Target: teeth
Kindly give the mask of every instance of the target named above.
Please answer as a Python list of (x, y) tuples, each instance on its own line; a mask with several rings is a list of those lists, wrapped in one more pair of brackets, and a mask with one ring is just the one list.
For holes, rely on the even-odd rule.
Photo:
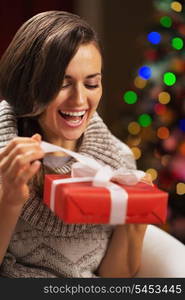
[(84, 115), (86, 111), (76, 112), (70, 112), (64, 111), (66, 112), (60, 111), (62, 114), (72, 116), (83, 116)]

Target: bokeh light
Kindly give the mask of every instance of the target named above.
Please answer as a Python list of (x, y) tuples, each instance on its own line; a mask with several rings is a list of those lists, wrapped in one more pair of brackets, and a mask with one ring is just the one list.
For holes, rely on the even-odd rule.
[(182, 195), (185, 194), (185, 183), (181, 182), (179, 182), (178, 184), (177, 182), (176, 188), (176, 192), (178, 195)]
[(156, 114), (161, 115), (165, 113), (166, 111), (166, 106), (162, 104), (158, 103), (154, 105), (154, 110)]
[(182, 131), (185, 131), (185, 119), (181, 119), (180, 121), (179, 119), (179, 126)]
[(139, 70), (138, 72), (140, 77), (144, 79), (149, 79), (152, 75), (152, 71), (150, 67), (146, 66), (142, 66)]
[(168, 128), (163, 126), (162, 126), (158, 128), (157, 131), (157, 136), (161, 139), (167, 139), (169, 137), (170, 133)]
[(169, 162), (171, 159), (171, 155), (166, 155), (168, 154), (164, 155), (161, 157), (161, 165), (165, 167), (169, 164)]
[(138, 119), (139, 124), (143, 127), (149, 127), (147, 126), (151, 125), (152, 121), (152, 119), (150, 115), (145, 113), (143, 114), (141, 114)]
[(128, 130), (130, 134), (136, 135), (140, 132), (141, 128), (139, 124), (136, 122), (130, 122), (128, 126)]
[(167, 92), (162, 92), (158, 95), (158, 99), (161, 104), (166, 104), (170, 102), (171, 98), (170, 94)]
[(129, 90), (130, 91), (125, 92), (123, 97), (124, 101), (128, 104), (133, 104), (137, 102), (138, 98), (137, 94), (133, 91)]
[(165, 113), (165, 114), (159, 116), (161, 121), (162, 122), (166, 124), (167, 125), (171, 124), (174, 120), (175, 118), (175, 112), (171, 109), (168, 108)]
[(134, 83), (137, 88), (141, 89), (145, 88), (146, 84), (147, 84), (147, 80), (144, 79), (139, 76), (137, 76), (134, 81)]
[(170, 28), (172, 25), (172, 19), (168, 16), (164, 16), (160, 18), (160, 23), (163, 27)]
[(146, 172), (147, 173), (151, 175), (153, 181), (157, 178), (158, 174), (157, 170), (153, 168), (149, 168), (151, 169), (147, 169)]
[(152, 43), (153, 44), (159, 44), (161, 40), (161, 35), (157, 32), (153, 32), (155, 31), (151, 32), (147, 35), (148, 41)]
[(184, 44), (183, 39), (179, 38), (180, 37), (176, 37), (172, 39), (171, 43), (173, 48), (177, 50), (181, 50), (183, 48)]
[(167, 73), (164, 73), (163, 77), (163, 81), (167, 86), (171, 86), (175, 84), (176, 80), (176, 77), (174, 73), (170, 72), (165, 72)]
[(184, 73), (185, 67), (185, 60), (183, 63), (182, 59), (181, 59), (178, 57), (174, 57), (171, 61), (170, 67), (172, 72), (173, 71), (176, 73)]
[(136, 160), (138, 160), (141, 156), (141, 150), (137, 147), (131, 147), (131, 149), (133, 153)]
[(172, 9), (177, 12), (181, 12), (182, 10), (182, 4), (181, 3), (177, 1), (173, 1), (171, 4), (171, 9)]
[(129, 134), (127, 137), (126, 144), (131, 148), (135, 146), (139, 146), (139, 145), (141, 142), (141, 137), (137, 135), (133, 135)]
[(185, 142), (184, 142), (180, 145), (179, 150), (180, 154), (184, 156), (185, 156)]
[(180, 24), (178, 29), (180, 34), (183, 35), (185, 35), (185, 25), (184, 24)]
[(177, 141), (175, 137), (174, 136), (170, 136), (170, 137), (163, 141), (163, 146), (165, 150), (170, 151), (170, 152), (175, 150), (177, 145)]

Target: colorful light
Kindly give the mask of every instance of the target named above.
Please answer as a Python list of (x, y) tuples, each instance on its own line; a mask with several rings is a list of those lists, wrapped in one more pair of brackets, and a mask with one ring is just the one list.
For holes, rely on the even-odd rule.
[(157, 103), (157, 104), (154, 105), (154, 111), (157, 113), (155, 114), (161, 115), (165, 113), (166, 111), (166, 106), (162, 104)]
[(138, 146), (141, 142), (141, 137), (136, 135), (135, 136), (133, 135), (129, 135), (127, 138), (126, 142), (127, 144), (130, 148), (136, 146)]
[(133, 153), (136, 160), (138, 160), (141, 156), (141, 150), (137, 147), (132, 147), (131, 149)]
[(163, 155), (161, 159), (161, 165), (165, 167), (168, 165), (171, 158), (171, 155)]
[(180, 154), (184, 156), (185, 156), (185, 142), (184, 142), (180, 145), (179, 150)]
[(171, 4), (171, 9), (172, 9), (177, 12), (181, 12), (182, 10), (182, 4), (181, 3), (177, 1), (173, 1)]
[(152, 123), (152, 119), (150, 115), (148, 114), (141, 114), (138, 119), (139, 124), (143, 127), (147, 127)]
[(133, 104), (137, 102), (138, 98), (137, 94), (133, 91), (130, 90), (126, 92), (125, 93), (123, 97), (124, 101), (128, 104)]
[(140, 125), (136, 122), (131, 122), (130, 124), (129, 122), (128, 129), (129, 133), (135, 135), (137, 135), (140, 131), (141, 129)]
[(170, 136), (170, 137), (163, 141), (163, 146), (165, 150), (169, 151), (173, 151), (175, 150), (177, 145), (177, 141), (175, 137), (174, 136)]
[(178, 29), (180, 34), (183, 35), (185, 35), (185, 25), (183, 24), (181, 24)]
[(185, 131), (185, 119), (181, 119), (180, 121), (179, 119), (179, 126), (182, 131)]
[(177, 50), (181, 50), (183, 48), (184, 44), (183, 40), (181, 38), (177, 37), (176, 37), (172, 39), (171, 43), (173, 48)]
[(167, 86), (171, 86), (175, 84), (176, 80), (176, 77), (174, 73), (170, 72), (165, 72), (167, 73), (164, 73), (163, 77), (163, 81)]
[(137, 76), (134, 81), (135, 86), (140, 89), (142, 89), (146, 86), (147, 82), (147, 80), (145, 80), (142, 78), (138, 76)]
[(152, 73), (152, 71), (150, 67), (146, 66), (142, 66), (139, 70), (138, 72), (140, 77), (144, 79), (149, 79), (151, 77)]
[(158, 174), (158, 172), (153, 168), (149, 168), (151, 169), (146, 170), (146, 173), (150, 174), (152, 178), (152, 180), (155, 180), (157, 178)]
[(185, 69), (185, 61), (181, 61), (183, 60), (177, 57), (174, 57), (171, 61), (170, 68), (171, 66), (171, 71), (174, 71), (176, 73), (183, 73)]
[(161, 139), (167, 139), (168, 138), (170, 133), (168, 128), (163, 126), (162, 126), (158, 128), (157, 131), (157, 136)]
[(149, 41), (153, 44), (159, 44), (161, 40), (161, 35), (157, 32), (151, 32), (147, 35), (148, 41)]
[(168, 108), (165, 113), (165, 114), (159, 116), (161, 121), (162, 122), (166, 124), (167, 125), (171, 124), (174, 120), (175, 119), (175, 115), (174, 111)]
[(158, 95), (158, 99), (161, 104), (166, 104), (170, 102), (171, 98), (170, 94), (167, 92), (162, 92)]
[(163, 27), (170, 28), (172, 25), (172, 19), (168, 16), (164, 16), (160, 18), (160, 22)]
[(176, 186), (176, 192), (178, 195), (182, 195), (185, 194), (185, 183), (181, 182), (179, 182)]

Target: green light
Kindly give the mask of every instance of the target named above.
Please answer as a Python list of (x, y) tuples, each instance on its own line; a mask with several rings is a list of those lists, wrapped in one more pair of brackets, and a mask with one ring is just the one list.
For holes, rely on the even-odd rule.
[(168, 86), (173, 86), (171, 85), (175, 84), (176, 80), (176, 77), (174, 73), (170, 72), (166, 72), (165, 74), (164, 72), (163, 78), (163, 82)]
[(138, 119), (138, 121), (140, 125), (140, 126), (144, 127), (148, 127), (152, 122), (152, 119), (150, 115), (146, 114), (141, 114)]
[(128, 104), (132, 104), (136, 103), (138, 98), (136, 93), (133, 91), (129, 91), (125, 92), (125, 93), (123, 97), (124, 101)]
[(183, 40), (181, 38), (175, 37), (177, 38), (173, 38), (171, 44), (172, 42), (172, 47), (176, 49), (177, 50), (181, 50), (183, 48), (184, 44)]
[(170, 28), (172, 25), (172, 19), (170, 17), (166, 16), (160, 18), (160, 22), (163, 27)]

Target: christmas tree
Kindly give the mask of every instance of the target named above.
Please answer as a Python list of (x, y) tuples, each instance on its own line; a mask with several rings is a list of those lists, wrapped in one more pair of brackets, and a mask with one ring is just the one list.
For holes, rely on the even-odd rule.
[(154, 182), (160, 188), (169, 192), (169, 208), (167, 220), (167, 226), (164, 228), (184, 243), (185, 243), (185, 47), (184, 43), (185, 33), (185, 1), (157, 0), (153, 2), (155, 11), (150, 28), (147, 28), (145, 35), (140, 38), (141, 47), (144, 47), (143, 63), (133, 74), (134, 79), (129, 88), (124, 92), (123, 99), (126, 105), (132, 105), (133, 111), (130, 119), (126, 119), (128, 131), (127, 136), (123, 138), (133, 151), (139, 168), (151, 174)]

